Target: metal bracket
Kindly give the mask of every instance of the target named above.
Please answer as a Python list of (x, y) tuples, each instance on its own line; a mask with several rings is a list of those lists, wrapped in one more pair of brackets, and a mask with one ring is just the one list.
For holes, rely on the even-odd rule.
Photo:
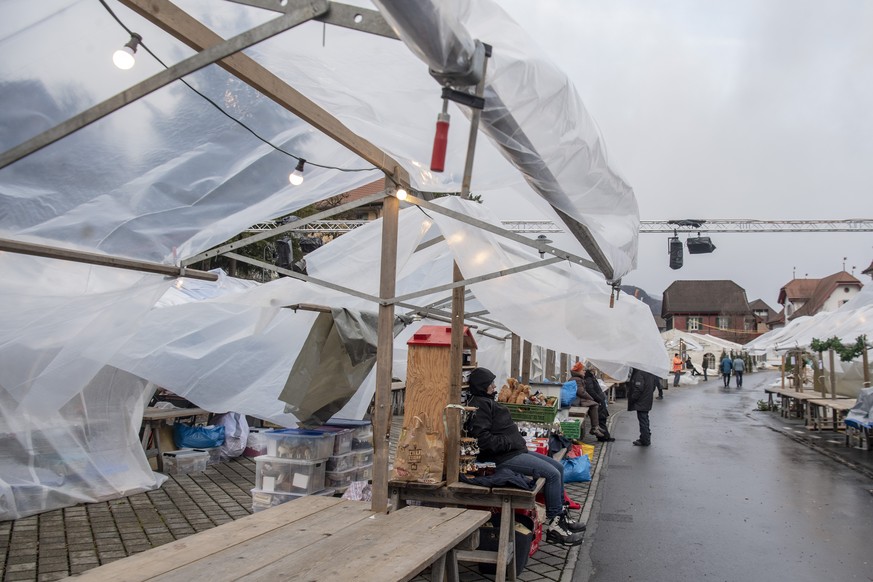
[(441, 94), (441, 98), (449, 100), (472, 108), (481, 110), (484, 109), (485, 102), (484, 98), (475, 95), (452, 89), (448, 87), (444, 87)]

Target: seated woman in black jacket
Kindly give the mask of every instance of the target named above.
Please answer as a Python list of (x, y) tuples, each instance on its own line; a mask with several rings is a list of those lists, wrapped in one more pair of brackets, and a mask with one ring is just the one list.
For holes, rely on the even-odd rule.
[(472, 397), (467, 405), (477, 407), (469, 424), (471, 435), (478, 440), (479, 451), (478, 459), (483, 462), (493, 462), (500, 467), (506, 467), (518, 473), (534, 477), (544, 477), (546, 481), (543, 490), (546, 506), (546, 522), (545, 527), (548, 542), (569, 545), (577, 545), (583, 541), (585, 525), (570, 520), (563, 505), (564, 496), (563, 479), (563, 465), (550, 457), (528, 450), (525, 441), (512, 418), (508, 408), (495, 401), (494, 396), (496, 388), (494, 384), (495, 375), (488, 369), (476, 368), (469, 375), (468, 383)]

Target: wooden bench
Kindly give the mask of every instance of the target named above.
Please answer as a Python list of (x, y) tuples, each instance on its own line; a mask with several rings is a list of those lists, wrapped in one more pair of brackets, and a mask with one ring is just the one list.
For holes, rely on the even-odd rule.
[(515, 554), (515, 509), (535, 509), (535, 498), (545, 483), (545, 479), (539, 478), (533, 490), (505, 487), (496, 487), (490, 488), (458, 482), (448, 486), (443, 483), (436, 485), (431, 485), (409, 482), (389, 481), (389, 494), (394, 507), (403, 507), (407, 501), (411, 500), (450, 506), (499, 508), (502, 516), (509, 516), (509, 519), (501, 519), (497, 551), (473, 550), (454, 550), (452, 561), (497, 564), (495, 582), (505, 582), (508, 573), (511, 581), (516, 581)]
[[(163, 453), (169, 450), (163, 443), (160, 428), (161, 423), (168, 420), (201, 416), (210, 414), (210, 412), (200, 408), (168, 408), (146, 407), (143, 416), (142, 443), (147, 457), (157, 456), (157, 471), (163, 472)], [(149, 446), (149, 441), (153, 441), (154, 446)]]
[[(446, 574), (446, 559), (451, 550), (488, 520), (490, 512), (460, 508), (407, 507), (389, 514), (372, 513), (370, 504), (331, 497), (310, 496), (302, 498), (82, 573), (76, 578), (86, 581), (134, 582), (158, 579), (163, 581), (226, 580), (340, 581), (359, 579), (406, 582), (432, 564), (432, 579), (441, 582)], [(456, 562), (448, 571), (450, 581), (458, 579)]]

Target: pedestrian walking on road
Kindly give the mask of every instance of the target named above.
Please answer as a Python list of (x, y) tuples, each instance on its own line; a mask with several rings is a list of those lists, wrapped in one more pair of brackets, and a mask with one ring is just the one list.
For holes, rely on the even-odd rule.
[(725, 389), (729, 387), (731, 373), (733, 365), (731, 359), (729, 355), (725, 353), (722, 360), (720, 365), (723, 378), (724, 385)]
[(656, 384), (660, 380), (652, 374), (641, 370), (633, 369), (630, 380), (629, 392), (627, 398), (629, 411), (636, 411), (640, 429), (640, 436), (638, 440), (633, 441), (633, 445), (647, 447), (651, 445), (651, 435), (649, 413), (653, 405), (653, 397)]
[(674, 374), (674, 379), (673, 386), (678, 388), (683, 367), (683, 361), (677, 352), (675, 353), (672, 362), (672, 370)]
[(744, 361), (740, 355), (737, 355), (732, 362), (733, 372), (736, 378), (737, 388), (742, 388), (743, 383)]

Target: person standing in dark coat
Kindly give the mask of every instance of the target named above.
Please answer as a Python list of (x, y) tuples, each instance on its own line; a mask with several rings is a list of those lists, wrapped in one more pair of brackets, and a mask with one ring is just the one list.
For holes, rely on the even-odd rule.
[(496, 376), (487, 368), (477, 368), (469, 373), (468, 384), (471, 395), (468, 405), (477, 408), (468, 425), (471, 436), (476, 437), (479, 450), (478, 459), (483, 462), (493, 462), (499, 467), (506, 467), (517, 473), (535, 477), (544, 477), (546, 481), (543, 490), (546, 508), (546, 522), (543, 527), (549, 542), (566, 545), (577, 545), (582, 543), (586, 526), (570, 519), (564, 507), (563, 465), (550, 457), (529, 450), (508, 408), (493, 399), (496, 388), (493, 382)]
[(640, 429), (640, 438), (632, 442), (634, 446), (651, 446), (651, 434), (649, 418), (649, 412), (653, 406), (655, 383), (660, 380), (652, 374), (641, 370), (633, 369), (629, 383), (629, 390), (627, 398), (629, 411), (636, 411)]

